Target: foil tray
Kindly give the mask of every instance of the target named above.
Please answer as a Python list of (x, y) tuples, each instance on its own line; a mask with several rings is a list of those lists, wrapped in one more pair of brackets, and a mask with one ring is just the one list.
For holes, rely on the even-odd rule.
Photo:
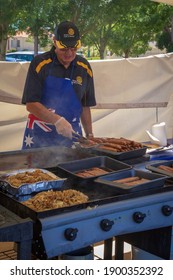
[[(41, 169), (38, 168), (34, 169), (21, 169), (13, 171), (9, 173), (3, 174), (0, 178), (0, 189), (2, 189), (4, 191), (9, 193), (14, 196), (27, 195), (34, 193), (41, 192), (39, 191), (44, 191), (52, 189), (60, 189), (66, 179), (67, 178), (60, 178), (53, 173), (45, 169)], [(16, 175), (20, 173), (29, 172), (34, 172), (35, 170), (39, 170), (47, 174), (52, 177), (52, 180), (48, 181), (40, 181), (33, 183), (28, 183), (22, 184), (18, 187), (12, 185), (7, 181), (7, 177), (11, 176), (12, 175)]]
[[(153, 173), (139, 170), (131, 169), (132, 170), (121, 171), (121, 172), (103, 176), (96, 179), (95, 178), (95, 182), (107, 186), (115, 187), (118, 193), (127, 193), (132, 192), (149, 190), (150, 189), (161, 188), (164, 186), (165, 182), (168, 177), (163, 175)], [(147, 179), (148, 181), (143, 183), (131, 186), (128, 186), (124, 184), (116, 182), (113, 181), (123, 179), (130, 177), (133, 177), (136, 176), (142, 179)]]

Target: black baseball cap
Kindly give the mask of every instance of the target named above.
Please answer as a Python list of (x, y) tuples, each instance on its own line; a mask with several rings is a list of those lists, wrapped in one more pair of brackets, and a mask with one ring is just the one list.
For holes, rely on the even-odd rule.
[(80, 37), (78, 29), (74, 23), (69, 21), (63, 21), (65, 22), (61, 22), (55, 29), (54, 36), (55, 34), (56, 43), (57, 45), (60, 49), (72, 47), (79, 48), (81, 47), (81, 44)]

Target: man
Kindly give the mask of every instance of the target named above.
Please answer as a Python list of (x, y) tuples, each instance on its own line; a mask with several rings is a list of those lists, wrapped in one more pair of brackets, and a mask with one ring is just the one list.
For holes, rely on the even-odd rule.
[(24, 135), (22, 149), (42, 147), (53, 145), (58, 145), (71, 146), (73, 141), (73, 133), (82, 134), (81, 123), (87, 138), (93, 136), (90, 106), (96, 106), (92, 68), (86, 59), (76, 54), (77, 50), (81, 47), (80, 35), (78, 29), (74, 23), (66, 21), (59, 24), (55, 30), (53, 41), (54, 45), (51, 50), (35, 57), (30, 64), (25, 84), (22, 102), (26, 107), (29, 112), (27, 123)]

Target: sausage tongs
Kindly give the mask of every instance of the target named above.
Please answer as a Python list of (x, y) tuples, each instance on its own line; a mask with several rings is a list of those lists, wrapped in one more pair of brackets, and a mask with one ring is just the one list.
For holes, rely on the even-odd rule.
[(74, 139), (78, 140), (78, 142), (83, 143), (84, 143), (89, 140), (85, 137), (76, 132), (73, 132), (72, 135)]

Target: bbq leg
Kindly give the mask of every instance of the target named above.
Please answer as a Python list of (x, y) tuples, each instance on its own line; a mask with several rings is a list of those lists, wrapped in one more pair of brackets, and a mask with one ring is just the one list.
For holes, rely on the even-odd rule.
[(104, 260), (112, 260), (112, 246), (113, 238), (109, 238), (111, 239), (104, 240)]
[(24, 240), (26, 241), (17, 242), (17, 259), (20, 260), (31, 260), (31, 252), (32, 240)]
[(119, 237), (115, 237), (115, 260), (123, 260), (124, 258), (124, 241)]

